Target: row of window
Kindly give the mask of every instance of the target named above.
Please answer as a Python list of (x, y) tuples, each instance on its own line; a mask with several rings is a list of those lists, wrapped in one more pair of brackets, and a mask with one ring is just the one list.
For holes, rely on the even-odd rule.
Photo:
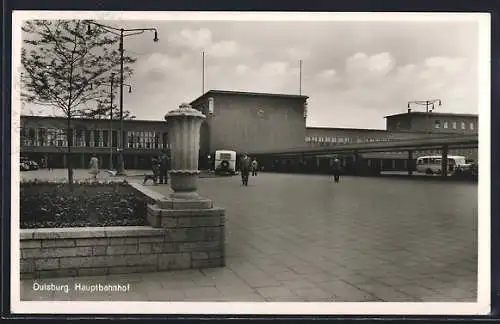
[[(458, 129), (458, 123), (455, 121), (451, 122), (445, 121), (436, 120), (434, 124), (434, 128), (437, 129), (443, 128), (444, 129), (450, 129), (448, 128), (454, 129)], [(470, 131), (474, 131), (475, 130), (475, 126), (474, 122), (468, 122), (468, 127)], [(462, 130), (466, 130), (467, 128), (467, 123), (463, 121), (461, 122), (460, 123), (460, 129)]]
[(307, 136), (305, 139), (306, 143), (312, 143), (327, 144), (325, 145), (336, 143), (344, 144), (353, 143), (359, 143), (380, 142), (387, 141), (390, 139), (386, 138), (359, 138), (359, 137), (354, 140), (353, 138), (347, 137), (333, 137), (313, 136)]
[[(59, 147), (67, 147), (68, 143), (65, 129), (45, 128), (21, 128), (21, 145), (26, 146)], [(73, 146), (78, 147), (98, 147), (102, 148), (111, 147), (118, 147), (118, 132), (98, 129), (92, 130), (76, 129), (73, 133)], [(167, 133), (163, 132), (139, 131), (133, 132), (129, 131), (127, 134), (127, 148), (150, 149), (169, 148)]]

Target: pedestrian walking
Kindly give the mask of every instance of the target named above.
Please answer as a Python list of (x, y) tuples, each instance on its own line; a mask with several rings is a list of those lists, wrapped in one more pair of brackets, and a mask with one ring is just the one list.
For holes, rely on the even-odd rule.
[(258, 163), (256, 159), (257, 158), (253, 158), (251, 165), (252, 171), (252, 176), (257, 176), (258, 167)]
[(331, 168), (331, 173), (330, 180), (333, 176), (335, 182), (337, 183), (339, 182), (341, 165), (340, 166), (340, 162), (338, 158), (335, 158), (333, 161)]
[(162, 184), (168, 184), (168, 172), (170, 168), (170, 158), (166, 150), (165, 149), (160, 157), (159, 166), (159, 183)]
[[(153, 157), (152, 156), (151, 163), (151, 169), (153, 173), (153, 179), (154, 185), (157, 185), (158, 183), (158, 177), (160, 173), (160, 163), (157, 158)], [(144, 182), (144, 184), (147, 180), (147, 177), (145, 177)]]
[(48, 156), (47, 157), (46, 165), (48, 170), (49, 171), (53, 171), (52, 158), (50, 155)]
[(48, 167), (47, 161), (45, 157), (42, 157), (41, 162), (41, 167), (45, 169), (45, 168), (49, 168)]
[(247, 154), (245, 153), (244, 153), (240, 161), (240, 168), (242, 183), (243, 186), (248, 186), (248, 182), (251, 165), (251, 161)]
[(99, 172), (99, 163), (98, 159), (95, 154), (92, 154), (89, 165), (89, 173), (94, 177), (92, 178), (97, 179), (97, 176)]

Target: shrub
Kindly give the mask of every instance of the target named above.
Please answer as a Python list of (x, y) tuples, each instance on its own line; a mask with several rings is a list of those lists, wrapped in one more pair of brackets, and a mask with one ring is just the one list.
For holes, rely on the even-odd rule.
[(70, 187), (67, 183), (59, 183), (33, 180), (21, 183), (20, 192), (20, 228), (80, 227), (91, 226), (130, 226), (146, 224), (146, 205), (147, 201), (125, 182), (79, 182)]

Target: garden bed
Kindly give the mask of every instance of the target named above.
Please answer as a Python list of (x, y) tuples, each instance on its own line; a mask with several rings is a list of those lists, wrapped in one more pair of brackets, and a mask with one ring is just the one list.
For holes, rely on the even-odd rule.
[(33, 181), (21, 183), (20, 188), (20, 229), (41, 228), (90, 227), (113, 226), (141, 226), (146, 225), (147, 205), (150, 200), (125, 182), (91, 183), (73, 183), (73, 190), (70, 190), (67, 183), (57, 183)]

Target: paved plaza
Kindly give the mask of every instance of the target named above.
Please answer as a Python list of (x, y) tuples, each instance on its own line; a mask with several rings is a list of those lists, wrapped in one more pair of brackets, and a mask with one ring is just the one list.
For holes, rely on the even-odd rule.
[[(226, 209), (226, 245), (227, 265), (223, 268), (96, 277), (41, 279), (35, 282), (60, 284), (85, 283), (130, 283), (130, 291), (126, 293), (33, 292), (33, 280), (22, 280), (21, 285), (21, 300), (107, 300), (152, 301), (382, 301), (394, 302), (413, 301), (471, 302), (476, 300), (477, 278), (477, 184), (392, 178), (342, 177), (339, 185), (329, 180), (328, 176), (262, 173), (250, 178), (249, 187), (242, 187), (238, 176), (199, 179), (199, 193), (215, 200), (215, 204)], [(64, 177), (66, 170), (56, 170), (49, 177), (47, 171), (22, 172), (22, 178)], [(168, 186), (149, 186), (166, 195), (170, 190)], [(75, 177), (87, 177), (86, 170), (78, 170)], [(141, 177), (131, 177), (129, 181), (142, 181)]]

